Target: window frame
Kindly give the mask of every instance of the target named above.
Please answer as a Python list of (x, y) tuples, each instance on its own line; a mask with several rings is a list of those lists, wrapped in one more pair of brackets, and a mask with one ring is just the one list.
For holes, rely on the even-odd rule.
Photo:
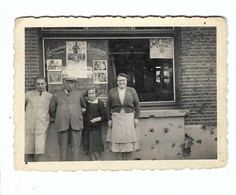
[[(173, 82), (174, 100), (170, 101), (156, 101), (144, 102), (140, 102), (140, 106), (143, 108), (155, 108), (164, 106), (165, 107), (175, 107), (179, 105), (178, 96), (179, 92), (178, 81), (178, 76), (177, 72), (178, 70), (178, 66), (176, 58), (177, 58), (176, 50), (177, 46), (176, 31), (173, 27), (172, 31), (169, 30), (165, 32), (165, 31), (158, 32), (151, 30), (153, 31), (144, 31), (146, 32), (141, 31), (131, 32), (133, 33), (125, 32), (121, 33), (121, 32), (111, 34), (111, 32), (105, 33), (104, 32), (94, 33), (95, 32), (90, 33), (88, 32), (84, 34), (83, 32), (70, 33), (68, 34), (65, 32), (58, 34), (58, 33), (50, 31), (42, 31), (42, 49), (43, 49), (42, 53), (43, 65), (45, 65), (45, 55), (44, 57), (45, 50), (44, 45), (44, 41), (48, 39), (53, 40), (51, 39), (56, 39), (61, 40), (59, 39), (72, 40), (101, 40), (122, 39), (142, 39), (161, 38), (173, 38), (174, 43), (173, 58)], [(46, 73), (45, 66), (43, 66), (43, 73), (46, 77)], [(108, 54), (110, 57), (110, 52)]]

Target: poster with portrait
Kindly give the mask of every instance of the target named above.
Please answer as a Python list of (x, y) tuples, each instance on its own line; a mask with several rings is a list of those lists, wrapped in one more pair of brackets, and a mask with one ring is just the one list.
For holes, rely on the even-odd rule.
[(93, 70), (94, 76), (93, 78), (94, 84), (100, 84), (107, 83), (107, 60), (93, 60)]
[(95, 72), (94, 73), (94, 77), (93, 78), (94, 84), (102, 84), (107, 83), (107, 72), (103, 71), (97, 71)]
[(47, 59), (47, 71), (62, 71), (62, 60), (60, 59)]
[(107, 69), (107, 60), (94, 60), (93, 63), (93, 70), (96, 71), (101, 71), (99, 70), (106, 71)]
[(174, 54), (174, 41), (172, 37), (164, 37), (162, 38), (154, 38), (150, 39), (150, 58), (165, 58), (172, 59)]
[(48, 79), (48, 84), (62, 84), (62, 73), (58, 71), (54, 71), (56, 72), (49, 72), (47, 73)]
[(63, 74), (67, 74), (77, 78), (87, 78), (87, 42), (85, 41), (67, 41), (66, 44), (66, 65), (64, 69), (63, 70)]

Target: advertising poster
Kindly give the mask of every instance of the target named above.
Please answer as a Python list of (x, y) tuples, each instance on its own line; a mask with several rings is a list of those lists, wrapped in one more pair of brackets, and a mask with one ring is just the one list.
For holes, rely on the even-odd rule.
[(100, 84), (107, 83), (108, 79), (107, 78), (107, 60), (93, 60), (93, 70), (94, 76), (93, 78), (94, 84)]
[(67, 42), (66, 43), (66, 65), (64, 69), (63, 70), (63, 75), (69, 75), (78, 78), (87, 78), (87, 42), (85, 41), (69, 41)]
[(62, 60), (60, 59), (48, 59), (47, 62), (47, 71), (62, 71)]
[(100, 84), (107, 83), (107, 73), (106, 72), (102, 72), (98, 71), (100, 72), (94, 72), (94, 84)]
[(94, 71), (103, 70), (107, 70), (107, 60), (94, 60), (93, 65)]
[(173, 58), (174, 52), (174, 41), (172, 37), (169, 37), (165, 38), (156, 38), (150, 39), (150, 58)]
[(48, 84), (62, 84), (62, 73), (60, 72), (54, 71), (56, 72), (48, 72), (47, 77), (48, 75)]

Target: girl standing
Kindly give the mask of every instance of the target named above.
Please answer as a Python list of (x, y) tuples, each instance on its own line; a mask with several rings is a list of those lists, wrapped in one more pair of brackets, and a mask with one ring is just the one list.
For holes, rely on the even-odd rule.
[(98, 94), (97, 90), (94, 86), (94, 88), (89, 88), (86, 92), (87, 99), (86, 104), (86, 111), (84, 115), (84, 130), (82, 134), (83, 146), (84, 150), (90, 154), (93, 161), (97, 160), (101, 160), (101, 152), (104, 151), (104, 147), (102, 139), (101, 126), (101, 121), (105, 120), (106, 116), (104, 105), (102, 101), (97, 98)]

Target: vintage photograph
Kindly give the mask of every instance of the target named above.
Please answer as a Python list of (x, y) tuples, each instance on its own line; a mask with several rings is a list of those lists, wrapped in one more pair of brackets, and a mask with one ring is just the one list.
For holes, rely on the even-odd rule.
[(107, 82), (107, 74), (105, 70), (105, 72), (103, 71), (96, 71), (98, 72), (94, 72), (94, 84), (108, 83)]
[(62, 60), (60, 59), (48, 59), (47, 62), (47, 71), (62, 71)]
[(107, 61), (105, 60), (94, 60), (93, 63), (93, 69), (94, 71), (99, 70), (107, 70)]
[(78, 65), (87, 67), (86, 66), (86, 42), (76, 41), (68, 41), (66, 42), (67, 60), (67, 65)]
[[(63, 26), (43, 28), (45, 23), (38, 23), (38, 28), (27, 26), (29, 20), (33, 23), (34, 19), (19, 19), (21, 23), (16, 30), (22, 31), (25, 47), (25, 55), (23, 67), (28, 70), (37, 70), (33, 72), (25, 72), (25, 75), (16, 75), (24, 78), (24, 91), (20, 92), (25, 99), (26, 110), (16, 113), (24, 115), (25, 127), (22, 131), (25, 135), (22, 143), (17, 145), (25, 152), (20, 152), (15, 147), (15, 152), (24, 169), (37, 167), (38, 170), (52, 169), (39, 166), (38, 162), (62, 163), (76, 162), (81, 164), (79, 169), (88, 170), (96, 170), (98, 166), (111, 170), (129, 169), (190, 168), (206, 168), (224, 166), (226, 159), (226, 141), (225, 112), (219, 109), (219, 104), (224, 107), (226, 103), (220, 99), (226, 97), (226, 81), (223, 77), (219, 83), (219, 74), (223, 74), (225, 69), (225, 55), (226, 47), (224, 43), (227, 35), (221, 33), (226, 31), (224, 18), (198, 18), (185, 21), (180, 19), (178, 25), (171, 20), (162, 20), (155, 18), (145, 20), (154, 22), (152, 25), (144, 25), (135, 20), (131, 23), (127, 22), (125, 26), (121, 26), (118, 20), (110, 18), (117, 26), (110, 27), (101, 25), (105, 19), (101, 18), (98, 26), (86, 26), (86, 19), (73, 19), (74, 27)], [(73, 67), (65, 76), (55, 70), (61, 69), (63, 61), (66, 67)], [(61, 51), (50, 56), (53, 60), (47, 58), (48, 47), (52, 51)], [(55, 170), (63, 169), (61, 164), (55, 164)], [(42, 46), (37, 46), (38, 38), (42, 40)], [(98, 89), (103, 94), (103, 98), (98, 97)], [(22, 47), (16, 38), (17, 49)], [(31, 59), (41, 59), (30, 64)], [(70, 170), (74, 170), (73, 166), (68, 166)], [(63, 18), (69, 23), (71, 19)], [(128, 167), (123, 167), (125, 161)], [(20, 57), (16, 62), (21, 63)], [(161, 24), (166, 21), (166, 26)], [(91, 161), (95, 163), (85, 164)], [(221, 34), (222, 40), (218, 38)], [(192, 20), (196, 23), (191, 24)]]
[[(60, 72), (51, 72), (51, 71), (47, 73), (47, 80), (48, 84), (62, 84), (62, 73)], [(45, 81), (46, 83), (46, 80)]]

